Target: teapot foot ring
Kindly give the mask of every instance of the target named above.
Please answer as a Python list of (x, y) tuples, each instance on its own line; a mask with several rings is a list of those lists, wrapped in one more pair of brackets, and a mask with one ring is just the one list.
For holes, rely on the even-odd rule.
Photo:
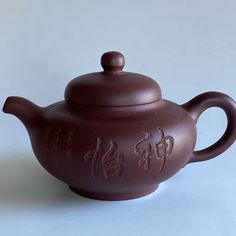
[(134, 192), (126, 193), (110, 193), (112, 194), (105, 193), (101, 193), (91, 192), (83, 190), (69, 186), (69, 187), (73, 192), (77, 194), (85, 197), (94, 199), (99, 200), (111, 201), (128, 200), (143, 197), (150, 194), (156, 190), (158, 188), (159, 184), (158, 185), (152, 186), (150, 187), (145, 189), (145, 191)]

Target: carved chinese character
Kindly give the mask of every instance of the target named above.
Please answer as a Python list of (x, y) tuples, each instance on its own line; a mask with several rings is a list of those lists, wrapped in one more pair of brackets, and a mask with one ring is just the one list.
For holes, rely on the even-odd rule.
[(96, 177), (100, 169), (101, 169), (103, 176), (107, 179), (114, 177), (119, 177), (121, 174), (123, 170), (123, 166), (122, 164), (124, 160), (124, 158), (123, 154), (119, 152), (117, 153), (117, 143), (111, 140), (109, 143), (109, 146), (105, 145), (99, 137), (97, 137), (97, 139), (96, 148), (88, 151), (87, 152), (84, 156), (85, 165), (86, 164), (90, 164), (91, 166), (91, 173), (94, 178)]
[(153, 135), (152, 134), (147, 132), (143, 132), (144, 136), (142, 139), (141, 139), (135, 144), (134, 151), (139, 157), (138, 162), (138, 166), (144, 168), (142, 169), (147, 170), (150, 168), (151, 158), (154, 157), (157, 159), (161, 160), (160, 171), (160, 173), (163, 169), (165, 165), (167, 156), (168, 156), (172, 153), (174, 145), (174, 138), (171, 136), (165, 136), (163, 129), (159, 128), (157, 129), (160, 134), (160, 141), (156, 143), (153, 139)]

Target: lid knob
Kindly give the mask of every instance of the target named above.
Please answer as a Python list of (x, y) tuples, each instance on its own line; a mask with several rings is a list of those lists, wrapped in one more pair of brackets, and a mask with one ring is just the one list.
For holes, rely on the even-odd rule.
[(104, 70), (104, 71), (109, 72), (118, 72), (122, 71), (123, 68), (125, 64), (125, 60), (124, 56), (120, 52), (114, 51), (110, 51), (105, 53), (104, 53), (101, 58), (101, 64)]

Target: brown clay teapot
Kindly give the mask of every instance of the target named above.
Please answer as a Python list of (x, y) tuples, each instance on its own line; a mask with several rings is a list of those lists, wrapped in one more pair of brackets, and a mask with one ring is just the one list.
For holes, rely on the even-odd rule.
[[(124, 58), (121, 53), (113, 51), (103, 54), (101, 61), (104, 71), (85, 75), (76, 78), (67, 85), (65, 92), (65, 100), (56, 103), (47, 107), (39, 107), (27, 100), (19, 97), (9, 97), (4, 106), (3, 111), (15, 115), (23, 122), (27, 129), (32, 143), (33, 150), (38, 160), (47, 171), (57, 178), (69, 185), (74, 192), (91, 198), (109, 200), (119, 200), (137, 198), (153, 192), (161, 182), (172, 176), (188, 163), (207, 160), (217, 156), (223, 152), (234, 142), (236, 135), (236, 104), (231, 98), (224, 94), (216, 92), (210, 92), (204, 93), (181, 105), (162, 99), (160, 88), (156, 82), (147, 76), (122, 71), (124, 64)], [(227, 115), (228, 123), (227, 128), (223, 136), (214, 145), (199, 151), (194, 151), (196, 140), (196, 123), (201, 113), (209, 107), (221, 107)]]

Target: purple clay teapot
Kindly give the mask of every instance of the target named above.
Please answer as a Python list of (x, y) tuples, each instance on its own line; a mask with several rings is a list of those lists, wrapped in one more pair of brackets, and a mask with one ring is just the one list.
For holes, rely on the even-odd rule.
[[(74, 192), (87, 197), (105, 200), (120, 200), (136, 198), (147, 195), (157, 189), (158, 185), (175, 174), (188, 163), (207, 160), (218, 156), (234, 143), (236, 135), (236, 103), (227, 95), (216, 92), (210, 92), (204, 93), (181, 105), (162, 99), (160, 87), (155, 81), (144, 75), (122, 71), (125, 62), (124, 57), (121, 53), (113, 51), (102, 54), (101, 63), (104, 71), (85, 75), (73, 79), (67, 86), (65, 92), (65, 100), (58, 102), (47, 107), (40, 107), (23, 98), (17, 97), (9, 97), (3, 107), (3, 111), (17, 116), (24, 124), (28, 131), (31, 141), (33, 150), (38, 160), (45, 169), (54, 176), (69, 185)], [(228, 123), (225, 133), (216, 143), (205, 149), (198, 151), (194, 151), (196, 140), (196, 123), (201, 113), (211, 107), (221, 107), (227, 115)]]

